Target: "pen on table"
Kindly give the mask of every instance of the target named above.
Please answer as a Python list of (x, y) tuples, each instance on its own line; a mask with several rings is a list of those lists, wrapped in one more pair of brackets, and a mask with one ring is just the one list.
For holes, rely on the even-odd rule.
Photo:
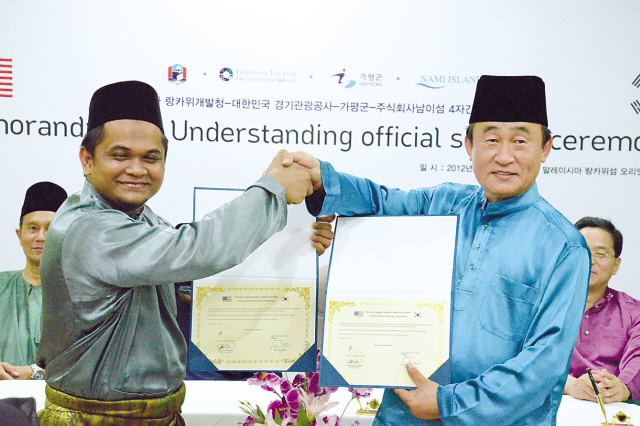
[(591, 368), (586, 368), (587, 372), (591, 382), (597, 399), (602, 410), (603, 414), (605, 417), (605, 424), (608, 424), (608, 422), (604, 406), (595, 381), (591, 372)]

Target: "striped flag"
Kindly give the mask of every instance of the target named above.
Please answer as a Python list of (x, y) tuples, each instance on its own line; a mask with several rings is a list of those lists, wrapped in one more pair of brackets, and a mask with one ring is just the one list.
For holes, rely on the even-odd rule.
[(0, 58), (0, 97), (6, 97), (10, 98), (13, 97), (12, 76), (12, 59)]

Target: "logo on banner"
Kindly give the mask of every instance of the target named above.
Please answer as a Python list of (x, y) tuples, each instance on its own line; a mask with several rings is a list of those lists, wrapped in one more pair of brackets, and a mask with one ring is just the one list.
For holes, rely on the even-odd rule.
[(225, 302), (230, 302), (232, 301), (232, 297), (230, 296), (222, 296), (222, 301)]
[(363, 311), (354, 311), (354, 317), (363, 317)]
[(224, 81), (230, 81), (233, 77), (233, 73), (231, 69), (226, 67), (222, 69), (221, 68), (220, 74), (219, 72), (220, 78)]
[(173, 83), (180, 84), (186, 82), (187, 76), (187, 68), (179, 64), (172, 65), (168, 69), (168, 80)]
[(378, 73), (360, 73), (359, 86), (380, 87), (383, 85), (382, 80), (382, 74)]
[[(640, 114), (640, 102), (639, 100), (636, 100), (630, 104), (633, 108), (636, 114)], [(639, 74), (632, 83), (633, 87), (640, 88), (640, 74)]]
[(341, 73), (338, 73), (331, 76), (330, 77), (330, 78), (334, 77), (338, 77), (338, 84), (345, 84), (344, 88), (347, 89), (351, 88), (356, 85), (356, 81), (354, 80), (344, 80), (344, 83), (343, 81), (346, 71), (344, 68)]
[(295, 71), (270, 69), (251, 69), (237, 68), (234, 74), (229, 68), (224, 68), (220, 73), (221, 79), (228, 81), (233, 77), (237, 82), (248, 83), (272, 83), (285, 84), (296, 83), (297, 79), (297, 72)]
[(420, 75), (420, 81), (416, 85), (431, 89), (440, 89), (450, 84), (476, 84), (480, 76), (469, 76), (447, 75)]
[(13, 97), (12, 76), (12, 59), (0, 58), (0, 97), (5, 97), (9, 98)]

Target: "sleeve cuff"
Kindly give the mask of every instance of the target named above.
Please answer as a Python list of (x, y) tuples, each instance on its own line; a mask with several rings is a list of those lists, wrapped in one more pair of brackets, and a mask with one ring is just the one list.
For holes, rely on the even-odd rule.
[(309, 213), (314, 216), (329, 216), (334, 214), (337, 210), (337, 206), (333, 206), (337, 201), (336, 197), (340, 192), (340, 185), (335, 171), (330, 163), (320, 160), (319, 160), (321, 168), (323, 186), (320, 190), (316, 191), (310, 196), (306, 197), (305, 202)]
[(456, 422), (451, 422), (451, 417), (455, 414), (453, 413), (454, 403), (454, 395), (455, 383), (450, 385), (442, 385), (438, 387), (437, 392), (437, 397), (439, 413), (440, 419), (443, 424), (456, 424)]
[(284, 187), (278, 182), (278, 180), (271, 176), (267, 175), (261, 177), (258, 181), (248, 187), (247, 190), (253, 187), (257, 187), (261, 188), (266, 191), (275, 195), (279, 198), (286, 204), (287, 202), (286, 195), (286, 191)]

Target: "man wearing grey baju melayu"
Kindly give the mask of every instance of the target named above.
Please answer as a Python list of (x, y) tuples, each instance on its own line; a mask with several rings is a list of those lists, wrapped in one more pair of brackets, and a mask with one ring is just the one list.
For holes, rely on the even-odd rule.
[(82, 193), (72, 195), (60, 210), (60, 214), (50, 228), (44, 274), (49, 285), (44, 288), (54, 310), (47, 310), (44, 334), (55, 338), (46, 339), (39, 352), (47, 363), (47, 381), (49, 385), (66, 393), (89, 399), (114, 400), (159, 397), (177, 390), (183, 381), (186, 365), (186, 344), (175, 319), (176, 308), (173, 283), (209, 276), (238, 264), (271, 235), (286, 225), (286, 198), (284, 189), (270, 177), (263, 177), (242, 196), (220, 209), (206, 215), (204, 219), (176, 230), (146, 205), (140, 215), (128, 214), (111, 208), (87, 181)]
[[(167, 144), (163, 131), (157, 95), (151, 86), (138, 82), (122, 82), (103, 87), (94, 94), (90, 107), (88, 133), (81, 148), (80, 157), (86, 181), (82, 192), (69, 197), (51, 223), (43, 257), (43, 332), (37, 361), (46, 371), (48, 401), (75, 412), (80, 422), (106, 424), (112, 409), (107, 407), (95, 419), (94, 407), (105, 401), (162, 399), (182, 392), (186, 361), (186, 344), (176, 321), (176, 307), (173, 283), (207, 277), (240, 263), (256, 248), (286, 224), (287, 203), (298, 203), (313, 191), (309, 174), (303, 167), (281, 167), (282, 153), (276, 157), (266, 173), (240, 197), (205, 216), (203, 220), (175, 229), (144, 204), (159, 190), (163, 178)], [(57, 424), (55, 409), (45, 409), (44, 424)], [(168, 403), (179, 407), (166, 424), (181, 424), (179, 413), (181, 401)], [(83, 403), (79, 398), (93, 401), (89, 409), (78, 409)]]

